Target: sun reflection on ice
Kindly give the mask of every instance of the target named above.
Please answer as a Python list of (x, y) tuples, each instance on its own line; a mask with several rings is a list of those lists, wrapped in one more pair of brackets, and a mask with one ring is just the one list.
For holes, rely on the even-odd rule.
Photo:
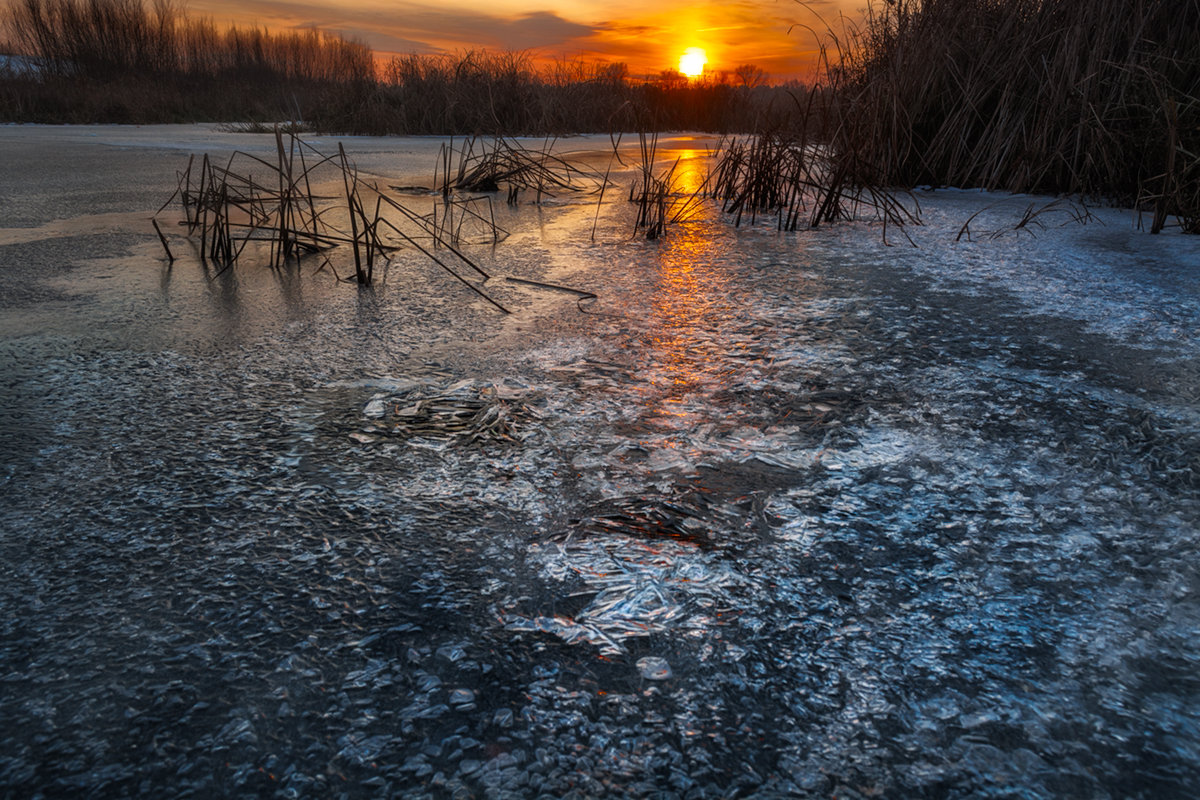
[(705, 150), (689, 149), (682, 149), (677, 152), (678, 161), (674, 173), (674, 188), (676, 193), (690, 197), (700, 191), (707, 177), (709, 153)]
[(660, 246), (658, 256), (659, 280), (658, 291), (651, 304), (652, 313), (648, 338), (651, 345), (648, 381), (651, 394), (645, 412), (646, 419), (676, 431), (691, 431), (711, 414), (706, 410), (709, 394), (725, 384), (729, 372), (720, 356), (721, 345), (716, 336), (732, 307), (728, 295), (728, 280), (715, 262), (720, 248), (711, 225), (699, 219), (687, 224), (675, 226)]

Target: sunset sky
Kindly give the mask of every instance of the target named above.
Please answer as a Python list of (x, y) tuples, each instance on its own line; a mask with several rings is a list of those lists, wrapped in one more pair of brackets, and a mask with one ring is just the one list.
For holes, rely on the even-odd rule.
[(525, 50), (540, 58), (579, 58), (627, 63), (634, 77), (676, 67), (680, 56), (690, 46), (706, 50), (709, 70), (731, 70), (747, 62), (761, 67), (775, 80), (807, 76), (815, 47), (814, 35), (803, 26), (823, 27), (814, 12), (835, 25), (840, 13), (852, 16), (866, 0), (818, 0), (802, 3), (791, 0), (744, 0), (740, 2), (681, 2), (677, 0), (545, 0), (446, 0), (440, 3), (399, 0), (192, 0), (184, 6), (190, 16), (211, 16), (216, 23), (256, 24), (275, 29), (312, 26), (360, 38), (380, 54), (455, 52), (473, 48)]

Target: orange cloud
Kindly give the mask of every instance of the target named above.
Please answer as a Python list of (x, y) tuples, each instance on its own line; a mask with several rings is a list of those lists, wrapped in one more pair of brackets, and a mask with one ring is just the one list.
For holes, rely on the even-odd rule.
[(754, 63), (779, 80), (808, 76), (816, 48), (814, 37), (806, 26), (823, 28), (814, 11), (834, 23), (845, 0), (800, 3), (787, 0), (744, 0), (734, 3), (661, 1), (647, 14), (645, 2), (581, 0), (559, 0), (551, 11), (513, 0), (452, 0), (442, 3), (364, 0), (350, 4), (340, 0), (193, 0), (187, 7), (190, 14), (210, 16), (218, 23), (259, 24), (273, 29), (314, 26), (362, 39), (380, 54), (435, 53), (479, 48), (528, 51), (537, 59), (575, 58), (627, 63), (633, 75), (653, 74), (677, 65), (680, 54), (688, 47), (702, 47), (708, 55), (708, 71), (731, 71), (743, 63)]

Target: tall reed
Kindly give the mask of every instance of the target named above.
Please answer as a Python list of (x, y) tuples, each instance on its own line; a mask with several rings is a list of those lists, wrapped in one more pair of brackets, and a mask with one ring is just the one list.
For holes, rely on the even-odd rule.
[(1200, 232), (1200, 0), (889, 0), (869, 5), (864, 23), (833, 37), (826, 47), (825, 76), (833, 91), (830, 125), (832, 142), (846, 163), (863, 182), (907, 186), (926, 184), (982, 187), (1019, 192), (1073, 193), (1139, 204), (1153, 214), (1152, 229), (1159, 230), (1174, 216), (1185, 230)]
[(343, 102), (374, 84), (374, 54), (365, 44), (311, 29), (276, 33), (257, 28), (218, 28), (209, 20), (186, 17), (166, 0), (155, 0), (149, 7), (141, 0), (15, 0), (0, 13), (12, 39), (8, 48), (26, 55), (36, 67), (21, 74), (5, 76), (0, 118), (24, 121), (79, 122), (147, 122), (198, 119), (232, 120), (299, 116), (301, 103), (310, 109)]
[(210, 20), (185, 17), (167, 0), (155, 0), (148, 9), (142, 0), (16, 0), (5, 15), (17, 45), (38, 60), (40, 70), (46, 74), (103, 80), (136, 76), (179, 76), (221, 78), (276, 76), (289, 79), (347, 83), (374, 79), (373, 53), (365, 44), (313, 29), (273, 33), (262, 29), (231, 27), (219, 31)]

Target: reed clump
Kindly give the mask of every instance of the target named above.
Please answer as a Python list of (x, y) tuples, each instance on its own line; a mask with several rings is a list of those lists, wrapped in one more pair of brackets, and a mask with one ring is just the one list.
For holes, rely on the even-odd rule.
[(575, 162), (558, 156), (553, 151), (554, 139), (548, 137), (540, 147), (529, 148), (505, 136), (486, 138), (473, 136), (466, 138), (457, 149), (452, 140), (441, 148), (434, 182), (447, 199), (453, 191), (476, 192), (494, 192), (505, 189), (509, 205), (516, 205), (522, 190), (532, 190), (536, 203), (559, 192), (575, 192), (594, 189), (603, 181), (603, 177)]
[(663, 236), (672, 217), (671, 211), (675, 194), (675, 177), (679, 162), (677, 160), (664, 169), (656, 171), (658, 134), (642, 132), (639, 136), (639, 157), (637, 174), (630, 187), (629, 201), (637, 206), (634, 231), (644, 233), (646, 239), (655, 240)]
[(834, 100), (829, 109), (830, 142), (857, 182), (869, 184), (978, 186), (996, 190), (1090, 196), (1137, 206), (1152, 215), (1151, 229), (1158, 232), (1174, 218), (1183, 230), (1200, 233), (1200, 0), (889, 0), (870, 4), (864, 23), (831, 37), (825, 51), (825, 75)]
[[(158, 212), (178, 200), (184, 212), (183, 225), (202, 265), (217, 267), (216, 275), (234, 267), (248, 254), (275, 269), (299, 265), (308, 255), (320, 258), (318, 271), (328, 269), (341, 280), (329, 250), (347, 245), (354, 264), (353, 282), (365, 287), (377, 283), (377, 267), (386, 271), (392, 252), (409, 246), (501, 312), (510, 312), (465, 275), (486, 281), (491, 276), (456, 246), (457, 231), (452, 235), (434, 219), (416, 214), (386, 190), (359, 177), (356, 168), (339, 143), (337, 154), (323, 154), (297, 136), (275, 129), (276, 156), (273, 160), (238, 151), (222, 164), (204, 155), (198, 164), (193, 156), (178, 177), (178, 188)], [(176, 258), (156, 218), (152, 221), (170, 263)]]
[(747, 218), (752, 224), (760, 214), (775, 215), (777, 230), (790, 231), (864, 217), (882, 223), (885, 242), (889, 226), (904, 231), (907, 224), (919, 224), (916, 203), (905, 204), (896, 192), (867, 181), (848, 167), (838, 151), (819, 141), (783, 132), (766, 132), (750, 138), (730, 138), (717, 151), (716, 164), (706, 184), (707, 191), (719, 201), (724, 212), (732, 217), (735, 227)]

